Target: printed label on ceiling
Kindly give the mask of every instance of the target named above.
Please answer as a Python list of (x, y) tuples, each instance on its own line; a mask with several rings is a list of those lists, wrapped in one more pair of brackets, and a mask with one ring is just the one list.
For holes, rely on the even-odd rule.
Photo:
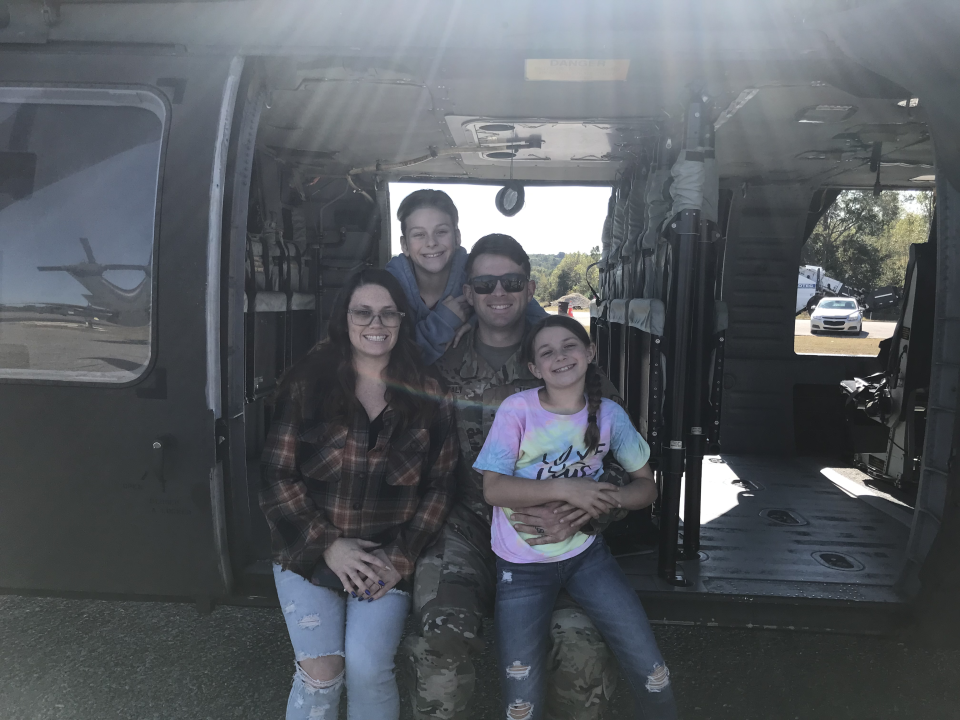
[(605, 81), (626, 81), (631, 60), (601, 59), (525, 59), (525, 79), (529, 81), (590, 82)]

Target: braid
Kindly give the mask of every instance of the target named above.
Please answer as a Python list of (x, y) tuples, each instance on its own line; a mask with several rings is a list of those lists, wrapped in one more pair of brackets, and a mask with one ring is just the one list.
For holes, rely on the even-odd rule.
[(600, 440), (600, 430), (597, 417), (601, 404), (602, 392), (602, 377), (596, 365), (591, 363), (588, 368), (585, 380), (585, 387), (587, 396), (588, 424), (584, 437), (584, 441), (588, 453), (596, 449)]

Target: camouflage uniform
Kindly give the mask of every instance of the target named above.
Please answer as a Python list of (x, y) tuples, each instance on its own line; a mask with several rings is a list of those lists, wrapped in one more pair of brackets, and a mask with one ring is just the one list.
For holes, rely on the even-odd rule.
[[(472, 656), (486, 646), (481, 634), (483, 619), (492, 615), (495, 587), (495, 559), (490, 542), (491, 507), (483, 499), (482, 476), (472, 468), (501, 402), (511, 394), (540, 385), (516, 355), (497, 372), (474, 350), (475, 333), (471, 333), (439, 360), (436, 366), (456, 404), (461, 453), (458, 469), (458, 501), (448, 518), (439, 538), (420, 555), (415, 572), (413, 605), (421, 620), (419, 634), (407, 637), (401, 647), (401, 665), (412, 693), (414, 716), (419, 719), (468, 720), (468, 705), (475, 687), (475, 671)], [(615, 660), (593, 624), (565, 592), (559, 598), (552, 618), (546, 720), (597, 720), (617, 680)]]

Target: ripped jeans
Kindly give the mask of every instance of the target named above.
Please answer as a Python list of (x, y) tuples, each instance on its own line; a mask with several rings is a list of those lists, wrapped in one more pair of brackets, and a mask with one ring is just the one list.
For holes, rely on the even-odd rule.
[[(377, 601), (358, 601), (343, 593), (314, 585), (292, 571), (282, 571), (279, 565), (274, 565), (274, 575), (281, 607), (295, 653), (296, 668), (286, 710), (286, 720), (337, 720), (340, 697), (344, 683), (348, 690), (348, 720), (399, 720), (399, 694), (394, 673), (394, 660), (410, 605), (410, 595), (393, 589)], [(331, 681), (318, 681), (309, 677), (299, 665), (299, 661), (337, 654), (345, 659), (345, 671)]]
[(595, 625), (616, 657), (634, 698), (636, 717), (646, 720), (675, 720), (677, 711), (667, 669), (640, 601), (600, 535), (589, 548), (573, 558), (557, 562), (517, 564), (498, 559), (495, 620), (505, 717), (509, 720), (540, 720), (543, 715), (545, 678), (548, 674), (546, 663), (552, 612), (560, 589), (566, 589)]

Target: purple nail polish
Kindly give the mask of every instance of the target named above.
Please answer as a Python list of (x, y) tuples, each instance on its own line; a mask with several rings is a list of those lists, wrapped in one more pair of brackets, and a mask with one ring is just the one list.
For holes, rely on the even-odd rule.
[(368, 590), (363, 591), (369, 596), (370, 595), (370, 591)]
[(351, 591), (351, 593), (350, 593), (352, 597), (356, 598), (357, 596), (355, 592)]
[(382, 580), (378, 580), (378, 582), (381, 587), (385, 586), (385, 584)]

